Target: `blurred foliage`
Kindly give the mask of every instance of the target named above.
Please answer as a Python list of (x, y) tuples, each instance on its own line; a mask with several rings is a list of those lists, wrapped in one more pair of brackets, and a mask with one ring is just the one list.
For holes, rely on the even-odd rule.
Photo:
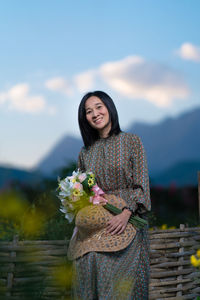
[[(40, 183), (29, 185), (16, 182), (4, 189), (0, 190), (0, 240), (11, 240), (15, 234), (18, 234), (20, 239), (45, 239), (50, 240), (69, 239), (72, 234), (74, 224), (69, 224), (65, 218), (63, 213), (60, 212), (60, 201), (57, 196), (58, 178), (58, 174), (61, 179), (71, 174), (76, 168), (76, 163), (73, 162), (61, 170), (56, 170), (56, 174), (50, 178), (44, 178)], [(178, 227), (180, 223), (190, 226), (196, 226), (199, 224), (198, 213), (198, 192), (197, 187), (184, 187), (180, 188), (173, 185), (168, 188), (160, 186), (151, 186), (152, 211), (148, 214), (149, 224), (150, 227), (158, 227), (162, 229)]]
[(151, 186), (151, 192), (152, 210), (149, 217), (150, 226), (157, 226), (159, 227), (166, 223), (167, 228), (172, 226), (179, 227), (180, 224), (184, 224), (191, 227), (196, 226), (200, 224), (198, 213), (198, 186), (193, 186), (177, 187), (174, 184), (168, 187), (156, 186)]
[[(57, 195), (58, 179), (57, 174), (61, 179), (71, 174), (76, 168), (76, 164), (73, 162), (59, 171), (50, 178), (44, 178), (41, 182), (34, 185), (23, 184), (16, 181), (8, 187), (0, 190), (0, 240), (5, 241), (13, 240), (13, 236), (18, 235), (19, 240), (37, 239), (44, 240), (57, 240), (70, 239), (74, 227), (74, 223), (70, 224), (68, 222), (60, 211), (60, 201)], [(148, 215), (150, 229), (157, 227), (164, 230), (177, 227), (181, 224), (185, 224), (189, 226), (199, 226), (198, 209), (198, 191), (197, 186), (193, 187), (185, 187), (179, 188), (174, 185), (167, 188), (160, 186), (151, 186), (152, 211)], [(60, 265), (52, 266), (52, 271), (50, 275), (55, 284), (59, 286), (64, 300), (70, 299), (69, 291), (70, 291), (72, 276), (72, 264), (65, 260)], [(22, 299), (33, 299), (43, 299), (46, 282), (45, 284), (45, 279), (40, 282), (31, 282), (22, 287), (24, 296)], [(39, 270), (29, 263), (25, 263), (25, 274), (32, 274)], [(125, 293), (129, 288), (129, 283), (124, 280), (118, 285)], [(194, 256), (191, 263), (195, 264), (199, 263), (199, 251), (198, 256)], [(46, 278), (41, 270), (40, 277)], [(0, 285), (0, 292), (2, 290)]]
[[(72, 234), (74, 224), (69, 224), (62, 213), (59, 211), (60, 205), (60, 201), (57, 196), (57, 191), (58, 181), (56, 176), (42, 180), (39, 184), (31, 185), (14, 182), (10, 186), (0, 190), (0, 241), (12, 241), (14, 236), (21, 240), (58, 240), (69, 239)], [(57, 266), (52, 265), (50, 273), (46, 274), (44, 268), (40, 268), (40, 264), (35, 261), (21, 261), (16, 263), (15, 268), (18, 273), (22, 272), (25, 279), (17, 288), (20, 293), (20, 299), (25, 300), (29, 299), (40, 300), (45, 299), (46, 287), (48, 287), (48, 280), (53, 280), (52, 286), (59, 286), (60, 299), (67, 300), (71, 299), (70, 295), (72, 275), (72, 264), (65, 259)], [(60, 178), (67, 177), (65, 176), (70, 175), (77, 166), (73, 163), (60, 171)], [(7, 299), (7, 288), (0, 283), (0, 299)], [(26, 256), (31, 258), (33, 256), (30, 247), (28, 247)], [(4, 264), (0, 264), (0, 277), (4, 277), (2, 269)], [(40, 257), (38, 256), (39, 263)]]
[(53, 280), (55, 284), (61, 288), (69, 290), (71, 289), (72, 281), (72, 265), (71, 263), (67, 261), (63, 261), (60, 265), (56, 266), (52, 269), (52, 271), (50, 275), (52, 276), (52, 280)]
[[(60, 212), (60, 201), (57, 196), (58, 178), (54, 177), (50, 178), (44, 178), (39, 184), (33, 185), (23, 184), (15, 182), (8, 187), (0, 190), (0, 240), (12, 240), (14, 235), (18, 235), (20, 240), (27, 239), (45, 239), (49, 240), (58, 239), (69, 239), (72, 235), (74, 224), (69, 224), (65, 218), (63, 213)], [(70, 175), (76, 167), (75, 163), (71, 163), (70, 165), (60, 170), (60, 178)]]

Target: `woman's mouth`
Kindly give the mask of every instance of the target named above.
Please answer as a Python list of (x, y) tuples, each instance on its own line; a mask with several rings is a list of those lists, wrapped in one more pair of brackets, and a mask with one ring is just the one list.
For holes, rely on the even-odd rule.
[(102, 118), (98, 118), (100, 119), (94, 120), (94, 123), (97, 124), (101, 123), (103, 119)]

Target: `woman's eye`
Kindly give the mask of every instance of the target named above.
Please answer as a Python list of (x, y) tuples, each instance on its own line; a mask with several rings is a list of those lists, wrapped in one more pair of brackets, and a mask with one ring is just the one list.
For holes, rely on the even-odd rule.
[(90, 111), (86, 111), (86, 114), (90, 114), (92, 112)]
[(99, 106), (97, 108), (99, 109), (103, 106)]

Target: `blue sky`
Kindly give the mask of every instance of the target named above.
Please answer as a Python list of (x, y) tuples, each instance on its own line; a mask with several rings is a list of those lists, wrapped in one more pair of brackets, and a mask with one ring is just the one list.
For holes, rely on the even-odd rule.
[(0, 2), (0, 43), (1, 47), (0, 66), (0, 165), (9, 165), (25, 168), (33, 168), (61, 138), (68, 133), (79, 137), (79, 132), (77, 120), (77, 110), (80, 101), (85, 92), (97, 89), (103, 90), (111, 95), (118, 109), (121, 126), (124, 131), (132, 123), (137, 121), (158, 122), (168, 116), (176, 116), (183, 112), (200, 106), (200, 41), (199, 37), (200, 19), (200, 0), (175, 0), (101, 1), (70, 1), (54, 0), (14, 1), (8, 0)]

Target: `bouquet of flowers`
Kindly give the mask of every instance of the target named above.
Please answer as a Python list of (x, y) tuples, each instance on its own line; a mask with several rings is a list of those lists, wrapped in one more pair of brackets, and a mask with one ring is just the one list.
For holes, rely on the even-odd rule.
[[(58, 179), (58, 188), (59, 192), (58, 196), (61, 201), (61, 206), (60, 211), (64, 213), (67, 220), (71, 223), (78, 212), (82, 208), (89, 205), (96, 205), (100, 203), (99, 200), (105, 193), (97, 186), (95, 175), (91, 172), (82, 172), (79, 170), (77, 171), (73, 171), (72, 176), (68, 176), (62, 180)], [(137, 216), (131, 215), (129, 222), (135, 226), (139, 228), (143, 228), (147, 223), (147, 221)], [(122, 210), (112, 205), (113, 204), (106, 203), (103, 207), (111, 212), (115, 214), (121, 214)]]

